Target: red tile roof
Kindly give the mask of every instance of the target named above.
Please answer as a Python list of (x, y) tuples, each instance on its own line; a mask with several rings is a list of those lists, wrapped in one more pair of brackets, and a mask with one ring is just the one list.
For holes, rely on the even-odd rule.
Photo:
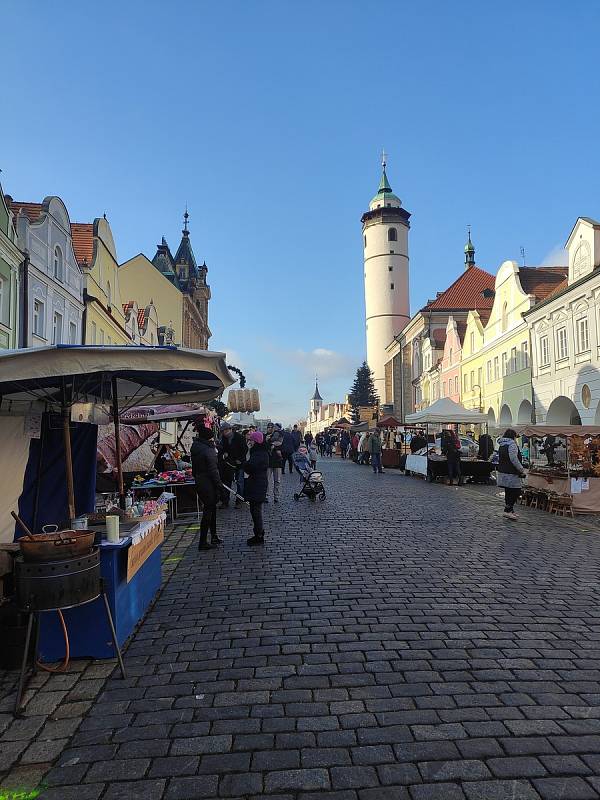
[(536, 303), (539, 303), (551, 294), (560, 291), (567, 286), (568, 280), (568, 266), (558, 266), (556, 267), (520, 267), (519, 272), (519, 277), (522, 288), (526, 293), (534, 296)]
[(16, 201), (9, 195), (5, 195), (5, 199), (9, 208), (16, 216), (21, 211), (29, 218), (30, 222), (35, 222), (39, 220), (43, 207), (41, 203), (37, 203)]
[(445, 291), (438, 294), (435, 300), (428, 303), (420, 310), (424, 311), (468, 309), (491, 309), (494, 299), (493, 295), (489, 297), (483, 297), (482, 293), (485, 289), (494, 291), (496, 277), (476, 266), (472, 266), (463, 272)]
[(93, 259), (94, 242), (93, 223), (71, 223), (71, 230), (74, 253), (80, 266), (85, 262), (91, 267)]

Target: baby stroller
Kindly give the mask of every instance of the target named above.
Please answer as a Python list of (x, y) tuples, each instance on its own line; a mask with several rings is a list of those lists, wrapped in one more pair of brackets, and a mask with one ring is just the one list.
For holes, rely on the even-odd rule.
[(326, 499), (326, 493), (321, 471), (308, 471), (306, 474), (297, 467), (296, 468), (302, 480), (302, 485), (299, 492), (294, 493), (294, 500), (298, 501), (302, 495), (307, 496), (312, 502), (316, 502), (317, 495), (322, 502)]

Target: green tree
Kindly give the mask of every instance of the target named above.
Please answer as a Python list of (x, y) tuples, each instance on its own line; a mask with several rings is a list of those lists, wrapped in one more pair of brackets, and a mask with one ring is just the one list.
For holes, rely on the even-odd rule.
[(352, 422), (356, 425), (360, 420), (360, 416), (359, 409), (361, 406), (374, 407), (378, 405), (379, 399), (374, 387), (373, 374), (365, 360), (357, 370), (355, 379), (349, 394), (352, 411), (351, 410)]

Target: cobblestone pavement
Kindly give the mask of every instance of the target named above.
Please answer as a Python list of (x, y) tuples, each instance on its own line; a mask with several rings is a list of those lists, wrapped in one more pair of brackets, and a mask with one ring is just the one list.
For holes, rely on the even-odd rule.
[[(195, 800), (199, 798), (240, 798), (362, 800), (582, 800), (600, 797), (600, 536), (584, 520), (558, 520), (527, 508), (518, 524), (503, 520), (497, 492), (433, 485), (393, 473), (376, 476), (367, 468), (336, 461), (325, 466), (328, 495), (325, 504), (291, 500), (293, 477), (284, 477), (284, 502), (268, 506), (266, 547), (248, 549), (249, 515), (245, 509), (229, 510), (219, 516), (226, 543), (220, 550), (199, 554), (191, 545), (125, 655), (129, 678), (109, 677), (45, 780), (44, 800)], [(181, 542), (191, 542), (197, 531), (187, 531)]]

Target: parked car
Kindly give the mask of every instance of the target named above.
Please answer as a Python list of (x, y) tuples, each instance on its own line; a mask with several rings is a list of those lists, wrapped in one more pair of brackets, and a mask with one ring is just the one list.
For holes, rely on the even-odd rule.
[[(472, 457), (477, 456), (478, 450), (478, 446), (476, 442), (469, 438), (461, 435), (459, 438), (461, 444), (461, 448), (460, 452), (462, 457)], [(437, 435), (435, 442), (435, 449), (436, 453), (441, 454), (441, 436)]]

